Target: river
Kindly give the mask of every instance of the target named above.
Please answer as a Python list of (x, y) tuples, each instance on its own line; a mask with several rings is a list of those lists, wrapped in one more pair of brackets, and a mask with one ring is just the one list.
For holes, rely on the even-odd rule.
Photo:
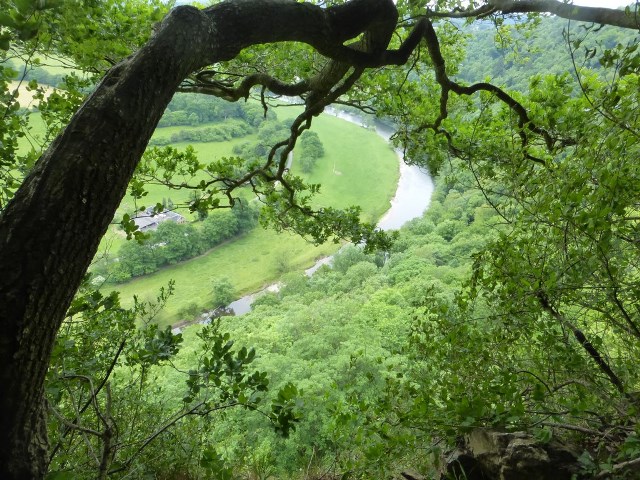
[[(409, 221), (422, 215), (429, 205), (434, 186), (432, 179), (427, 171), (415, 165), (407, 165), (403, 160), (402, 150), (396, 149), (396, 153), (398, 157), (400, 173), (396, 194), (391, 201), (391, 206), (378, 222), (377, 226), (381, 229), (386, 231), (398, 229)], [(236, 316), (245, 314), (251, 310), (251, 306), (256, 297), (267, 292), (278, 292), (279, 284), (275, 283), (260, 291), (243, 297), (231, 303), (227, 308), (232, 310)], [(327, 107), (324, 114), (331, 115), (367, 128), (362, 117)], [(390, 126), (376, 121), (376, 133), (388, 142), (394, 132)], [(306, 275), (310, 276), (323, 265), (331, 265), (333, 257), (326, 257), (319, 260), (311, 267), (305, 270)], [(204, 314), (200, 323), (210, 323), (210, 315)], [(179, 327), (173, 330), (179, 332)]]

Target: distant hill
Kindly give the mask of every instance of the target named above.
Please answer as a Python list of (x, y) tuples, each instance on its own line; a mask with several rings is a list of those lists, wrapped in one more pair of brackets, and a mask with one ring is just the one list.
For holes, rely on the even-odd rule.
[(463, 31), (469, 35), (467, 56), (461, 64), (458, 78), (467, 82), (477, 82), (488, 78), (493, 82), (514, 89), (523, 91), (527, 89), (531, 77), (542, 72), (554, 74), (567, 72), (574, 74), (574, 67), (571, 57), (572, 49), (576, 67), (586, 66), (599, 69), (601, 56), (605, 50), (615, 48), (617, 44), (626, 45), (631, 42), (638, 42), (640, 37), (627, 30), (609, 26), (601, 27), (550, 16), (541, 16), (537, 26), (524, 29), (505, 23), (499, 27), (489, 21), (461, 27)]

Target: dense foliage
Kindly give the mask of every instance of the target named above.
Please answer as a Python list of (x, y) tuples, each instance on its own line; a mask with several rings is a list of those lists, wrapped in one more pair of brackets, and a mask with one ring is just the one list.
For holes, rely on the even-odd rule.
[(316, 133), (312, 131), (306, 131), (301, 135), (300, 144), (300, 159), (299, 161), (301, 169), (304, 173), (308, 173), (312, 171), (318, 159), (320, 159), (324, 154), (324, 148), (321, 141)]
[[(415, 338), (427, 305), (454, 300), (459, 284), (471, 271), (473, 260), (471, 254), (492, 238), (496, 217), (477, 190), (469, 188), (470, 178), (466, 175), (455, 188), (446, 182), (440, 182), (426, 217), (413, 221), (404, 229), (392, 250), (385, 255), (366, 254), (358, 247), (346, 246), (334, 259), (332, 268), (324, 267), (309, 278), (300, 274), (290, 274), (283, 279), (285, 286), (277, 294), (268, 294), (258, 299), (253, 312), (239, 318), (225, 318), (223, 324), (235, 336), (251, 343), (260, 352), (259, 365), (272, 372), (274, 384), (293, 382), (303, 389), (304, 416), (289, 440), (279, 439), (255, 422), (259, 419), (244, 415), (231, 415), (213, 435), (225, 444), (228, 462), (235, 466), (237, 478), (251, 478), (249, 473), (260, 469), (276, 478), (298, 478), (293, 472), (303, 471), (302, 479), (344, 474), (349, 478), (384, 478), (415, 465), (431, 469), (440, 457), (428, 453), (438, 428), (446, 432), (446, 440), (453, 443), (462, 430), (448, 426), (462, 424), (470, 413), (452, 387), (466, 392), (497, 380), (481, 377), (475, 367), (467, 373), (474, 379), (462, 379), (465, 363), (477, 361), (475, 349), (464, 353), (457, 347), (455, 361), (446, 357), (452, 351), (451, 340), (428, 342), (431, 353), (418, 359), (413, 346), (407, 346), (407, 338)], [(424, 401), (436, 388), (416, 389), (416, 382), (439, 379), (442, 383), (442, 394), (450, 395), (447, 401), (419, 407), (412, 402)], [(418, 370), (424, 361), (429, 365), (429, 372)], [(449, 372), (458, 379), (447, 378)]]
[(193, 94), (178, 94), (173, 97), (157, 127), (174, 126), (193, 126), (205, 123), (216, 122), (233, 118), (244, 120), (249, 125), (257, 127), (267, 118), (271, 119), (275, 117), (273, 111), (266, 112), (255, 102), (241, 103), (231, 103), (215, 97)]
[(215, 97), (193, 94), (177, 94), (172, 100), (158, 125), (159, 127), (178, 126), (187, 126), (192, 127), (214, 123), (203, 128), (192, 128), (182, 129), (173, 133), (168, 137), (153, 137), (149, 144), (162, 146), (182, 142), (220, 142), (244, 136), (254, 132), (266, 119), (275, 120), (275, 113), (271, 110), (266, 112), (256, 103), (229, 103)]
[[(127, 56), (147, 40), (154, 24), (162, 18), (172, 4), (154, 1), (49, 2), (4, 0), (0, 4), (2, 12), (0, 16), (0, 109), (3, 113), (0, 123), (0, 206), (4, 206), (12, 196), (36, 160), (81, 104), (89, 88), (115, 62)], [(31, 133), (34, 127), (27, 120), (26, 112), (20, 109), (27, 106), (37, 107), (45, 126), (45, 134), (35, 138)], [(17, 93), (21, 87), (32, 93), (37, 102), (19, 102)], [(39, 75), (44, 65), (48, 72), (53, 65), (58, 72), (47, 76)], [(47, 92), (47, 85), (59, 85), (62, 79), (63, 89)], [(26, 139), (29, 147), (18, 147), (19, 139)]]
[[(247, 159), (256, 160), (267, 155), (272, 145), (274, 138), (286, 137), (288, 133), (291, 120), (287, 120), (278, 122), (274, 120), (266, 121), (259, 126), (257, 133), (257, 141), (253, 142), (248, 141), (235, 145), (233, 149), (234, 154)], [(294, 153), (295, 163), (303, 173), (310, 173), (315, 165), (316, 161), (324, 155), (324, 148), (322, 142), (317, 134), (312, 131), (306, 131), (301, 135), (299, 148)]]
[[(190, 346), (191, 359), (186, 370), (179, 370), (174, 363), (182, 342), (182, 336), (172, 334), (169, 328), (161, 331), (153, 322), (153, 317), (172, 293), (171, 284), (153, 303), (138, 303), (131, 309), (123, 309), (115, 292), (106, 297), (88, 288), (80, 292), (68, 313), (52, 357), (47, 386), (47, 395), (52, 416), (49, 428), (53, 447), (49, 466), (51, 478), (125, 478), (133, 473), (140, 478), (158, 473), (163, 479), (189, 472), (214, 472), (220, 479), (226, 470), (208, 437), (215, 424), (209, 420), (213, 413), (239, 407), (249, 410), (265, 408), (264, 415), (282, 435), (287, 435), (296, 418), (295, 387), (288, 385), (282, 388), (270, 405), (264, 401), (269, 382), (266, 373), (252, 369), (256, 351), (243, 347), (237, 350), (227, 334), (221, 332), (217, 321), (202, 329)], [(173, 383), (162, 385), (163, 365), (174, 365)]]
[(67, 73), (63, 70), (57, 73), (51, 71), (45, 67), (39, 66), (27, 67), (14, 59), (6, 62), (6, 67), (13, 69), (13, 80), (27, 82), (34, 80), (37, 84), (55, 87), (59, 86), (63, 81)]
[[(184, 129), (157, 143), (235, 138), (257, 128), (257, 142), (237, 146), (236, 157), (201, 163), (191, 150), (150, 149), (135, 174), (130, 190), (142, 200), (147, 179), (196, 192), (190, 208), (205, 218), (208, 210), (239, 203), (233, 190), (248, 184), (263, 202), (263, 223), (307, 234), (317, 243), (346, 230), (356, 241), (374, 233), (371, 245), (345, 247), (328, 267), (309, 278), (291, 273), (283, 278), (281, 291), (259, 298), (252, 314), (178, 332), (157, 329), (152, 318), (172, 294), (172, 284), (154, 301), (123, 309), (116, 294), (105, 295), (86, 282), (72, 303), (55, 343), (46, 384), (49, 435), (53, 443), (48, 466), (54, 478), (158, 477), (175, 478), (388, 478), (410, 467), (433, 477), (439, 473), (444, 454), (459, 436), (477, 427), (530, 432), (542, 441), (558, 438), (578, 448), (584, 475), (601, 477), (631, 475), (640, 463), (639, 378), (640, 330), (639, 283), (640, 187), (640, 57), (635, 32), (602, 28), (541, 16), (505, 18), (499, 12), (483, 10), (476, 15), (493, 23), (440, 22), (429, 38), (431, 23), (401, 22), (392, 48), (414, 28), (425, 28), (425, 49), (417, 48), (406, 65), (344, 73), (322, 94), (393, 120), (399, 129), (393, 141), (404, 150), (406, 160), (430, 168), (439, 181), (428, 215), (409, 224), (394, 243), (357, 222), (357, 209), (313, 211), (310, 198), (319, 188), (288, 172), (287, 155), (299, 138), (300, 169), (310, 171), (324, 149), (308, 129), (319, 112), (311, 108), (293, 121), (277, 122), (259, 106), (177, 96), (163, 118), (164, 125), (188, 127), (234, 118), (224, 126)], [(57, 134), (108, 67), (141, 46), (168, 6), (152, 1), (46, 3), (3, 0), (0, 18), (0, 207), (5, 207), (47, 143)], [(145, 244), (129, 243), (120, 252), (114, 276), (122, 280), (195, 255), (252, 224), (252, 214), (241, 219), (233, 211), (209, 215), (199, 226), (164, 222)], [(316, 55), (305, 45), (255, 45), (216, 67), (225, 73), (221, 81), (204, 83), (214, 95), (237, 101), (234, 80), (265, 71), (291, 85), (319, 69)], [(52, 58), (75, 68), (52, 93), (39, 86), (36, 67)], [(16, 77), (31, 90), (46, 133), (35, 142), (29, 117), (14, 94)], [(212, 274), (213, 303), (226, 304), (233, 294), (227, 279)], [(399, 2), (403, 19), (424, 16), (424, 2)], [(442, 10), (458, 3), (441, 0), (432, 18), (460, 15)], [(262, 177), (249, 176), (268, 155), (271, 163)], [(508, 91), (483, 82), (472, 86), (455, 83), (448, 75), (471, 83), (488, 78)], [(144, 240), (127, 216), (122, 222), (128, 235)], [(484, 59), (486, 42), (495, 35), (499, 48)], [(232, 336), (257, 347), (233, 349)], [(377, 254), (368, 251), (374, 242), (387, 248)], [(309, 103), (320, 90), (303, 94)]]
[[(637, 41), (634, 32), (613, 28), (568, 21), (557, 17), (548, 17), (537, 21), (535, 27), (514, 25), (511, 21), (495, 22), (491, 21), (477, 22), (465, 29), (469, 36), (467, 42), (466, 55), (460, 66), (458, 77), (468, 82), (472, 82), (486, 78), (513, 89), (524, 92), (528, 90), (532, 73), (561, 75), (579, 68), (593, 69), (605, 75), (612, 75), (610, 70), (603, 70), (601, 60), (606, 51), (621, 53), (624, 47), (632, 45)], [(587, 49), (580, 48), (583, 42), (587, 45)]]

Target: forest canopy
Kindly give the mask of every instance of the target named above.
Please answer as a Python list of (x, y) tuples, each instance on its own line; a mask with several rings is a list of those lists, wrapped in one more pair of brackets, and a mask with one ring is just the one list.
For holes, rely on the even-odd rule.
[[(352, 0), (347, 2), (225, 1), (202, 9), (144, 1), (56, 1), (1, 0), (0, 27), (0, 272), (0, 369), (3, 449), (0, 458), (1, 478), (43, 478), (47, 473), (100, 479), (161, 470), (168, 475), (235, 477), (249, 464), (269, 467), (269, 444), (235, 442), (236, 453), (220, 454), (221, 432), (253, 428), (250, 412), (258, 412), (280, 436), (317, 431), (319, 441), (297, 451), (289, 445), (280, 476), (316, 462), (342, 478), (382, 478), (409, 464), (435, 475), (443, 451), (454, 446), (456, 437), (479, 427), (528, 432), (545, 441), (557, 438), (577, 446), (581, 475), (602, 478), (631, 474), (640, 466), (638, 411), (640, 327), (639, 286), (639, 96), (638, 3), (623, 9), (579, 7), (555, 0), (416, 1)], [(337, 258), (336, 269), (311, 280), (290, 277), (281, 296), (263, 299), (264, 330), (242, 340), (266, 336), (280, 313), (301, 330), (313, 324), (310, 303), (352, 324), (353, 330), (336, 331), (320, 343), (288, 331), (292, 349), (262, 339), (271, 359), (272, 385), (254, 349), (235, 346), (219, 321), (197, 333), (197, 346), (178, 362), (183, 337), (154, 326), (154, 312), (170, 299), (171, 285), (153, 302), (122, 308), (116, 295), (97, 292), (86, 279), (87, 270), (127, 188), (143, 200), (148, 180), (197, 192), (188, 206), (195, 213), (242, 204), (241, 188), (260, 199), (262, 224), (300, 234), (314, 243), (345, 239), (365, 247)], [(319, 188), (288, 171), (287, 158), (298, 142), (321, 163), (321, 151), (312, 134), (314, 118), (333, 103), (380, 116), (398, 127), (393, 140), (408, 161), (440, 174), (437, 200), (429, 215), (396, 241), (358, 218), (358, 207), (314, 208), (312, 198)], [(268, 151), (205, 162), (173, 149), (146, 148), (175, 93), (203, 94), (227, 101), (216, 109), (254, 96), (267, 116), (279, 96), (294, 97), (305, 109), (284, 129), (277, 127)], [(312, 423), (302, 423), (304, 392), (284, 377), (290, 354), (300, 360), (323, 356), (350, 342), (351, 357), (339, 358), (346, 373), (321, 393), (332, 402), (306, 412)], [(181, 397), (165, 391), (155, 374), (170, 363), (187, 374)], [(53, 90), (44, 86), (39, 67), (69, 69)], [(217, 427), (209, 418), (234, 407), (246, 414)], [(46, 132), (35, 142), (28, 108), (36, 109)], [(249, 125), (261, 124), (256, 108), (231, 109)], [(161, 448), (171, 430), (184, 439), (182, 451)], [(180, 124), (202, 120), (183, 118), (170, 109), (164, 121)], [(376, 341), (374, 354), (363, 351), (367, 330)], [(126, 234), (141, 240), (141, 232), (124, 219)], [(30, 102), (17, 100), (21, 87), (30, 92)], [(427, 452), (418, 462), (407, 452)], [(478, 48), (493, 40), (498, 50)]]

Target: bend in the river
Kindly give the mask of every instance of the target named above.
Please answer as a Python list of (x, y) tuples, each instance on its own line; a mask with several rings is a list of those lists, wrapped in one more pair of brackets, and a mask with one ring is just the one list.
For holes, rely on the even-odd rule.
[[(395, 150), (399, 160), (400, 176), (395, 195), (391, 201), (391, 206), (378, 222), (378, 227), (386, 231), (398, 229), (409, 221), (422, 215), (428, 207), (434, 187), (433, 180), (427, 171), (415, 165), (406, 165), (401, 150)], [(268, 291), (273, 292), (278, 290), (279, 284), (275, 283), (258, 292), (243, 297), (229, 304), (226, 310), (232, 309), (235, 315), (242, 315), (251, 311), (251, 305), (256, 297)], [(356, 124), (366, 128), (362, 117), (341, 111), (329, 108), (325, 113)], [(377, 122), (375, 132), (388, 142), (394, 130), (387, 125)], [(311, 275), (323, 265), (330, 265), (333, 257), (324, 257), (316, 262), (313, 266), (304, 271), (307, 275)], [(208, 323), (216, 311), (206, 313), (201, 323)], [(177, 327), (174, 331), (180, 331)]]

